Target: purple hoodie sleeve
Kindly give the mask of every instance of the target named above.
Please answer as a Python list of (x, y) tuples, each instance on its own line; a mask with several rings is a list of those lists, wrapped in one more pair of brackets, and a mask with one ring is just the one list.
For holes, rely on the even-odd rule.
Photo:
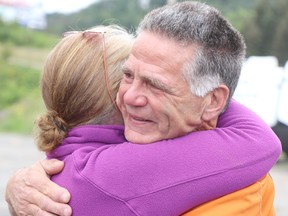
[[(77, 169), (92, 182), (98, 185), (102, 190), (119, 198), (128, 206), (140, 215), (177, 215), (198, 205), (243, 188), (255, 182), (268, 173), (279, 157), (281, 152), (281, 145), (279, 140), (270, 128), (253, 112), (233, 100), (225, 112), (220, 118), (217, 128), (213, 130), (194, 132), (183, 137), (162, 141), (147, 145), (139, 145), (128, 143), (117, 145), (97, 153), (97, 156), (90, 155), (89, 160)], [(91, 175), (91, 169), (84, 169), (90, 166), (94, 167), (97, 163), (97, 175)]]
[[(270, 127), (253, 112), (235, 101), (232, 101), (225, 113), (220, 116), (217, 128), (209, 131), (197, 131), (182, 137), (166, 140), (144, 145), (140, 145), (127, 142), (123, 143), (123, 131), (110, 126), (96, 134), (93, 126), (84, 126), (75, 130), (71, 136), (65, 140), (66, 144), (60, 146), (49, 156), (61, 158), (65, 158), (65, 168), (61, 173), (52, 177), (53, 181), (69, 190), (72, 196), (70, 203), (73, 209), (74, 215), (137, 215), (146, 216), (179, 215), (198, 205), (251, 185), (267, 174), (279, 158), (281, 151), (281, 143)], [(101, 137), (101, 143), (95, 144), (95, 137)]]

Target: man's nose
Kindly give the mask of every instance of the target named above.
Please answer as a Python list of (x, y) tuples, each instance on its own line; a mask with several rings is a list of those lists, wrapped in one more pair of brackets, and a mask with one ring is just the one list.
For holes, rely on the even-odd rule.
[(128, 105), (133, 106), (139, 107), (144, 106), (146, 105), (148, 101), (145, 89), (145, 87), (141, 85), (142, 84), (136, 82), (129, 86), (129, 87), (124, 95), (124, 103)]

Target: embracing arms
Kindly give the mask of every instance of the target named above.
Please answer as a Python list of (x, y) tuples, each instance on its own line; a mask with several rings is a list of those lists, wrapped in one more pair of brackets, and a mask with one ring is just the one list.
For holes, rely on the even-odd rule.
[[(126, 143), (118, 146), (113, 152), (117, 155), (122, 154), (123, 161), (117, 160), (119, 164), (125, 162), (125, 158), (131, 157), (131, 152), (136, 155), (141, 155), (145, 158), (145, 162), (139, 157), (135, 157), (137, 161), (127, 164), (125, 163), (127, 170), (134, 170), (144, 168), (152, 172), (156, 179), (168, 179), (168, 181), (157, 183), (155, 191), (158, 189), (164, 193), (157, 193), (151, 194), (157, 196), (168, 196), (172, 199), (170, 195), (173, 190), (161, 190), (161, 187), (174, 182), (177, 175), (177, 180), (190, 184), (188, 192), (186, 187), (181, 188), (179, 184), (177, 190), (181, 195), (181, 200), (175, 205), (175, 212), (183, 212), (183, 208), (189, 209), (199, 204), (247, 186), (263, 177), (272, 167), (276, 163), (281, 151), (281, 146), (279, 140), (268, 126), (252, 112), (236, 102), (233, 102), (219, 120), (218, 128), (214, 130), (196, 132), (180, 138), (159, 142), (152, 145), (142, 145), (142, 146)], [(7, 188), (6, 198), (12, 209), (17, 212), (23, 211), (23, 204), (15, 199), (16, 195), (19, 197), (32, 193), (32, 189), (46, 194), (50, 198), (45, 197), (36, 200), (31, 198), (28, 202), (35, 203), (27, 211), (25, 208), (26, 213), (39, 212), (39, 215), (44, 215), (48, 212), (52, 212), (56, 214), (65, 215), (56, 209), (63, 204), (59, 204), (54, 194), (59, 194), (60, 189), (57, 188), (49, 182), (49, 178), (44, 175), (40, 176), (33, 168), (28, 168), (21, 173), (12, 177)], [(30, 181), (30, 185), (36, 185), (28, 192), (27, 187), (27, 183), (20, 178), (26, 178), (33, 175), (38, 175), (38, 181), (33, 183), (33, 177)], [(154, 181), (140, 180), (139, 183), (142, 187), (137, 186), (135, 190), (148, 187)], [(54, 200), (56, 204), (43, 206), (44, 199), (49, 199), (48, 204)], [(40, 187), (47, 184), (46, 191)], [(129, 179), (124, 184), (131, 185)], [(147, 197), (146, 201), (151, 200), (151, 197)], [(14, 187), (17, 183), (21, 187)], [(145, 200), (140, 200), (143, 205)], [(202, 188), (206, 188), (204, 194)], [(161, 159), (154, 163), (157, 158)], [(127, 152), (125, 148), (131, 149)], [(224, 187), (218, 187), (224, 184)], [(116, 177), (114, 181), (118, 181)]]

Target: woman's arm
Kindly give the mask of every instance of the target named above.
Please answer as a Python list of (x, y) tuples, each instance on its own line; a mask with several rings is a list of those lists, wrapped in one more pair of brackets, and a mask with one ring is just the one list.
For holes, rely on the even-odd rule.
[[(177, 215), (200, 204), (240, 189), (252, 184), (267, 174), (276, 162), (281, 152), (281, 146), (279, 140), (270, 128), (254, 113), (237, 102), (233, 101), (224, 114), (220, 117), (218, 126), (215, 130), (194, 132), (186, 136), (174, 139), (160, 141), (149, 145), (139, 145), (128, 143), (114, 146), (103, 151), (99, 157), (91, 155), (89, 161), (82, 160), (83, 164), (79, 164), (79, 169), (83, 170), (82, 174), (98, 185), (105, 191), (112, 191), (117, 197), (121, 197), (141, 214), (146, 215), (157, 215), (156, 211), (162, 215)], [(101, 175), (86, 173), (87, 167), (95, 165), (96, 161), (102, 166), (96, 168)], [(78, 155), (80, 160), (84, 155)], [(117, 175), (114, 174), (117, 169)]]
[[(113, 161), (113, 166), (119, 168), (123, 167), (123, 172), (118, 170), (122, 175), (110, 177), (114, 173), (104, 171), (104, 175), (92, 177), (87, 173), (93, 181), (108, 180), (107, 185), (101, 185), (104, 187), (113, 187), (117, 191), (120, 183), (123, 188), (127, 187), (125, 196), (131, 206), (136, 206), (147, 215), (152, 214), (149, 210), (170, 214), (177, 214), (189, 209), (199, 204), (239, 189), (244, 187), (256, 181), (266, 174), (276, 162), (281, 152), (281, 146), (279, 141), (272, 131), (262, 120), (249, 110), (236, 102), (232, 102), (224, 114), (220, 117), (218, 126), (215, 130), (195, 132), (184, 137), (158, 142), (151, 145), (138, 145), (127, 143), (115, 146), (112, 151), (105, 152), (100, 158), (111, 168), (111, 158), (118, 159)], [(10, 184), (10, 196), (14, 196), (19, 193), (13, 190)], [(14, 202), (13, 210), (19, 209)], [(47, 195), (51, 197), (50, 190), (48, 189)], [(109, 156), (109, 160), (104, 158)], [(130, 184), (134, 182), (138, 184)], [(135, 194), (139, 194), (138, 198)]]

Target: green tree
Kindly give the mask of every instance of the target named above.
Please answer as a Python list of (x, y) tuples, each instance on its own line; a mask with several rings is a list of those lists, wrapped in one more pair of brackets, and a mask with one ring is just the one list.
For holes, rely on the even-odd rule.
[(82, 29), (83, 30), (91, 27), (96, 25), (109, 24), (118, 24), (127, 28), (134, 30), (146, 12), (144, 8), (142, 8), (140, 2), (137, 0), (129, 1), (129, 5), (126, 0), (102, 0), (81, 11), (77, 13), (73, 13), (68, 15), (52, 14), (48, 16), (48, 31), (59, 34), (65, 31), (76, 30)]
[(285, 53), (285, 48), (284, 44), (287, 44), (286, 39), (284, 35), (287, 30), (287, 20), (288, 0), (276, 0), (272, 1), (268, 0), (259, 0), (254, 13), (250, 20), (247, 21), (242, 31), (244, 35), (248, 49), (248, 55), (275, 55), (280, 61), (280, 63), (283, 63), (283, 59), (287, 58), (287, 53)]
[(150, 0), (149, 3), (149, 10), (153, 9), (154, 8), (160, 7), (166, 4), (167, 2), (167, 0)]
[[(128, 4), (126, 0), (100, 0), (87, 8), (80, 11), (80, 12), (69, 14), (62, 14), (56, 13), (52, 14), (48, 14), (47, 18), (48, 20), (48, 24), (47, 31), (53, 33), (61, 34), (65, 31), (84, 29), (86, 29), (95, 25), (104, 24), (109, 24), (113, 23), (120, 24), (128, 29), (134, 30), (138, 25), (140, 21), (148, 11), (166, 4), (168, 0), (131, 0)], [(199, 0), (197, 1), (205, 2), (210, 5), (214, 6), (220, 10), (225, 17), (237, 28), (241, 30), (244, 22), (250, 17), (251, 11), (254, 7), (257, 0), (205, 0)], [(184, 0), (178, 0), (179, 2)], [(143, 2), (147, 2), (144, 5)]]
[(282, 65), (284, 65), (287, 60), (288, 62), (288, 41), (287, 43), (288, 35), (288, 24), (287, 26), (288, 20), (288, 14), (286, 14), (279, 24), (275, 33), (275, 37), (272, 46), (272, 53), (273, 55), (278, 57), (279, 63)]

